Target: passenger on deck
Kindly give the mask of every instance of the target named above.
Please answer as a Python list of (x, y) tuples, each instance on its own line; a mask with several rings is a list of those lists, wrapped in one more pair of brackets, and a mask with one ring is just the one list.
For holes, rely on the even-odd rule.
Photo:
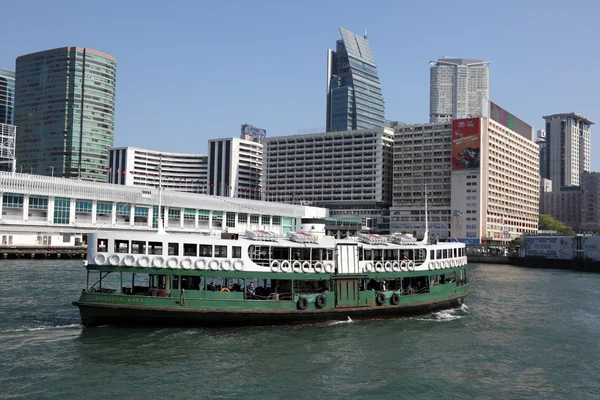
[(415, 294), (415, 292), (410, 283), (409, 283), (407, 288), (407, 292), (410, 294)]
[(385, 291), (387, 290), (386, 281), (387, 280), (383, 280), (381, 283), (380, 289), (381, 291)]
[(209, 284), (207, 289), (210, 291), (215, 292), (217, 291), (217, 288), (215, 284), (214, 280)]
[(255, 297), (255, 294), (256, 290), (253, 282), (250, 282), (249, 286), (247, 288), (248, 293), (248, 297), (253, 298)]

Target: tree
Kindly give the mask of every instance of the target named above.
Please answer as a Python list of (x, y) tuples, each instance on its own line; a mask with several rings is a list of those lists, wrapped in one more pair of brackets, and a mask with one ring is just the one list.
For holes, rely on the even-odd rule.
[(558, 234), (565, 235), (574, 235), (575, 233), (573, 229), (569, 226), (561, 222), (556, 220), (549, 215), (540, 214), (539, 219), (539, 230), (550, 230), (557, 231)]

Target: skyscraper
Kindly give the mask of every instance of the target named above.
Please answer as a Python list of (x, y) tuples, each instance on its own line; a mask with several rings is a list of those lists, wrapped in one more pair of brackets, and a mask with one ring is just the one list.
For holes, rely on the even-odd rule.
[(579, 186), (581, 173), (590, 172), (590, 152), (591, 148), (590, 137), (591, 126), (594, 122), (577, 113), (565, 113), (545, 116), (546, 126), (545, 142), (542, 148), (540, 171), (541, 177), (552, 180), (553, 189), (557, 191), (562, 187), (571, 186)]
[(373, 128), (382, 128), (385, 122), (384, 109), (384, 102), (376, 66), (367, 37), (358, 36), (342, 28), (339, 28), (343, 39), (336, 42), (336, 51), (328, 50), (327, 67), (327, 107), (326, 132), (368, 129)]
[(13, 119), (15, 84), (15, 73), (12, 71), (4, 69), (0, 69), (0, 124), (13, 124), (15, 119)]
[(21, 56), (16, 59), (16, 86), (15, 123), (19, 128), (16, 147), (17, 169), (23, 172), (105, 182), (108, 162), (108, 149), (113, 146), (114, 132), (116, 61), (114, 57), (95, 50), (77, 47), (64, 47)]
[(491, 63), (479, 60), (454, 58), (443, 58), (436, 61), (430, 61), (431, 68), (430, 73), (430, 122), (435, 123), (447, 121), (455, 118), (486, 117), (489, 99), (489, 70), (487, 66)]

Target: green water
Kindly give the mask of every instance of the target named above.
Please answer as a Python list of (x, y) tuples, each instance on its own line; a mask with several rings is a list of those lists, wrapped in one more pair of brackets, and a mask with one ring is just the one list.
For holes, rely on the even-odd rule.
[(600, 399), (600, 351), (600, 275), (554, 270), (530, 269), (496, 265), (472, 265), (469, 270), (472, 293), (462, 308), (406, 319), (335, 323), (307, 326), (224, 329), (169, 329), (81, 328), (77, 309), (70, 304), (85, 285), (85, 273), (80, 261), (4, 261), (0, 265), (0, 398), (171, 399), (231, 398), (296, 399), (346, 398), (425, 399)]

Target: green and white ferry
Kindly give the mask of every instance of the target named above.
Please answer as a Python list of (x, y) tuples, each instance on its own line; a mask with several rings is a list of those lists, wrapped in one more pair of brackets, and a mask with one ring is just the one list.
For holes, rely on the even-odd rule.
[(289, 324), (337, 320), (393, 317), (419, 314), (460, 306), (469, 292), (465, 267), (467, 263), (465, 244), (456, 242), (429, 243), (425, 233), (425, 239), (418, 241), (409, 235), (382, 236), (373, 234), (359, 234), (342, 240), (324, 236), (324, 220), (313, 220), (311, 226), (317, 229), (306, 232), (290, 232), (286, 237), (267, 231), (248, 231), (242, 235), (223, 233), (218, 236), (195, 234), (112, 232), (96, 232), (88, 235), (87, 274), (87, 285), (74, 305), (79, 307), (83, 326), (90, 327), (104, 325), (196, 326)]

